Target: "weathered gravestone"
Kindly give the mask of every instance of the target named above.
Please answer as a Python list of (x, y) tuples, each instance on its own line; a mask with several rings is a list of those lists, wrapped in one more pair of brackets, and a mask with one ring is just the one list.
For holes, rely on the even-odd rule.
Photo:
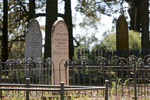
[[(26, 60), (30, 58), (34, 61), (36, 62), (34, 63), (37, 63), (37, 59), (40, 58), (42, 58), (42, 35), (41, 33), (39, 24), (37, 20), (35, 19), (31, 19), (33, 20), (30, 20), (28, 27), (28, 29), (25, 35), (25, 61), (28, 61)], [(34, 72), (33, 72), (35, 76), (35, 73), (36, 73), (36, 76), (41, 74), (41, 72), (39, 66), (41, 65), (35, 64)], [(35, 68), (36, 68), (36, 72), (35, 72)]]
[(118, 19), (117, 21), (116, 30), (116, 48), (118, 55), (124, 57), (128, 57), (129, 46), (128, 37), (128, 25), (125, 18), (123, 14), (121, 14)]
[[(51, 43), (51, 54), (52, 60), (54, 64), (54, 72), (52, 73), (55, 73), (54, 78), (52, 81), (53, 81), (53, 85), (55, 80), (55, 84), (58, 85), (61, 83), (59, 82), (62, 81), (66, 84), (68, 85), (69, 83), (69, 78), (66, 77), (66, 75), (69, 76), (69, 72), (67, 70), (67, 73), (65, 73), (65, 69), (63, 65), (60, 66), (60, 68), (61, 74), (59, 75), (59, 66), (60, 62), (64, 59), (69, 59), (69, 35), (67, 27), (64, 21), (62, 20), (58, 20), (60, 21), (56, 21), (53, 26), (52, 30), (51, 39), (52, 43), (51, 41), (52, 45)], [(61, 76), (61, 80), (60, 79), (60, 77), (58, 76)]]

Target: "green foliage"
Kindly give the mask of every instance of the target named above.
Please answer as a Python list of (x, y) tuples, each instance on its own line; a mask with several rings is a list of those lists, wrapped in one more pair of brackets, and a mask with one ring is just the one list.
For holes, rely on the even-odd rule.
[(97, 16), (96, 11), (98, 10), (94, 8), (98, 8), (96, 4), (96, 1), (94, 0), (78, 0), (78, 5), (76, 6), (76, 10), (82, 13), (82, 14), (86, 14), (84, 15), (91, 17), (95, 17), (96, 19)]
[[(28, 7), (29, 5), (29, 0), (9, 0), (8, 3), (8, 44), (9, 48), (8, 46), (9, 52), (9, 58), (18, 58), (16, 57), (20, 58), (24, 57), (24, 47), (25, 33), (27, 29), (29, 9)], [(38, 12), (44, 12), (45, 8), (46, 0), (36, 0), (35, 4), (36, 6), (36, 10), (38, 10)], [(2, 25), (3, 21), (3, 5), (2, 0), (0, 2), (0, 13), (1, 11), (0, 16), (0, 35), (2, 35), (3, 23)], [(41, 29), (44, 29), (43, 25), (42, 27), (41, 25)], [(1, 48), (1, 44), (0, 42), (0, 46)], [(1, 53), (1, 49), (0, 51)]]
[[(76, 8), (76, 11), (81, 13), (84, 17), (83, 20), (84, 21), (80, 23), (81, 27), (85, 28), (85, 26), (88, 27), (86, 26), (90, 26), (91, 29), (91, 27), (97, 29), (98, 24), (99, 25), (101, 17), (101, 15), (114, 16), (114, 12), (116, 14), (120, 14), (122, 12), (128, 11), (125, 9), (121, 9), (123, 8), (122, 4), (126, 2), (123, 0), (104, 0), (100, 1), (96, 0), (78, 0), (78, 5), (77, 3), (75, 10)], [(115, 16), (114, 19), (113, 23), (115, 23), (115, 18), (116, 20)]]
[(112, 33), (109, 34), (105, 36), (104, 37), (100, 42), (101, 43), (96, 45), (92, 48), (95, 49), (102, 49), (100, 50), (108, 49), (115, 50), (116, 48), (116, 34)]
[[(96, 18), (100, 17), (100, 14), (104, 14), (109, 16), (113, 14), (114, 12), (117, 13), (117, 12), (120, 13), (120, 9), (122, 8), (121, 5), (122, 7), (121, 3), (122, 5), (122, 0), (105, 0), (101, 1), (95, 0), (78, 0), (78, 3), (76, 7), (76, 11), (77, 11), (85, 15), (86, 16), (94, 18)], [(116, 7), (119, 9), (114, 8)]]
[[(112, 29), (115, 25), (116, 21), (116, 16), (115, 18), (114, 14), (118, 14), (122, 13), (122, 12), (126, 12), (126, 13), (124, 13), (126, 15), (127, 12), (127, 9), (123, 7), (123, 3), (126, 3), (125, 0), (101, 0), (103, 1), (95, 0), (78, 0), (78, 5), (77, 3), (75, 10), (76, 8), (76, 11), (81, 13), (83, 17), (82, 19), (83, 19), (81, 23), (79, 24), (82, 29), (86, 31), (83, 33), (88, 33), (85, 36), (90, 33), (90, 30), (93, 29), (92, 32), (94, 33), (98, 33), (98, 28), (101, 23), (101, 19), (102, 15), (111, 16), (113, 16), (113, 20), (112, 22), (113, 24)], [(101, 44), (104, 45), (100, 47), (105, 48), (106, 48), (105, 45), (106, 45), (105, 41)], [(110, 44), (108, 45), (112, 46), (110, 45), (116, 42), (113, 40), (111, 41), (110, 39)], [(107, 47), (107, 49), (113, 49), (113, 50), (117, 47), (113, 46), (112, 48)], [(113, 35), (112, 37), (114, 38)], [(108, 33), (107, 31), (106, 33)], [(99, 45), (98, 43), (97, 45)]]
[(78, 34), (76, 37), (76, 39), (79, 43), (81, 45), (77, 48), (82, 49), (89, 48), (90, 46), (90, 44), (95, 43), (99, 40), (98, 39), (93, 33), (93, 35), (89, 37), (87, 36), (88, 32), (87, 34), (83, 36)]
[(90, 27), (91, 28), (93, 28), (97, 30), (98, 29), (97, 24), (94, 23), (97, 23), (101, 20), (97, 18), (92, 19), (94, 18), (85, 16), (83, 20), (84, 21), (79, 24), (80, 26), (81, 27), (87, 29)]
[(136, 32), (132, 30), (130, 31), (129, 32), (129, 48), (132, 49), (141, 49), (141, 40), (140, 33), (138, 32)]
[(78, 55), (77, 56), (78, 52), (78, 49), (87, 49), (91, 48), (90, 45), (91, 45), (98, 42), (98, 39), (94, 34), (90, 37), (89, 37), (86, 35), (82, 36), (78, 34), (76, 37), (76, 40), (79, 42), (80, 46), (74, 48), (74, 60), (77, 61)]
[[(94, 49), (99, 49), (104, 50), (105, 49), (116, 50), (116, 34), (114, 33), (110, 33), (110, 34), (103, 36), (105, 37), (101, 40), (100, 44), (95, 45), (93, 48)], [(140, 33), (136, 32), (132, 30), (130, 31), (129, 32), (129, 49), (141, 49), (141, 40)]]
[(9, 58), (10, 58), (13, 59), (11, 58), (15, 59), (24, 58), (24, 54), (25, 46), (24, 42), (20, 42), (22, 41), (13, 43), (12, 47), (9, 53)]

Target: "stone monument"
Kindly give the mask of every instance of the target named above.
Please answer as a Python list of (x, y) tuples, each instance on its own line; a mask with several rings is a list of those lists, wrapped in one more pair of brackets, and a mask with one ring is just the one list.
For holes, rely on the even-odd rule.
[(127, 59), (128, 55), (129, 48), (128, 35), (128, 24), (127, 24), (125, 16), (122, 14), (121, 14), (118, 19), (117, 21), (116, 30), (116, 48), (118, 55), (119, 56), (126, 57)]
[[(37, 63), (37, 60), (38, 58), (42, 58), (42, 35), (41, 33), (39, 24), (37, 20), (36, 19), (32, 19), (32, 21), (31, 19), (28, 25), (28, 29), (25, 35), (25, 61), (30, 58), (31, 59), (36, 63)], [(39, 68), (38, 73), (37, 75), (40, 75), (41, 72)], [(37, 68), (37, 70), (39, 66), (40, 65), (36, 64), (35, 68)]]
[[(55, 83), (52, 84), (59, 85), (62, 80), (64, 83), (64, 84), (68, 85), (69, 83), (69, 78), (66, 78), (66, 76), (69, 76), (69, 72), (68, 70), (66, 74), (65, 71), (65, 70), (64, 66), (60, 65), (62, 66), (59, 65), (62, 60), (65, 59), (69, 59), (69, 35), (66, 23), (62, 20), (57, 20), (59, 21), (56, 21), (53, 25), (51, 37), (51, 54), (52, 60), (54, 64), (54, 71), (52, 74), (53, 75), (54, 72), (55, 75), (54, 74), (54, 79), (52, 80), (53, 82), (55, 78)], [(60, 68), (61, 73), (59, 73), (59, 66)], [(59, 75), (60, 77), (61, 75), (61, 80), (60, 79)], [(53, 77), (52, 75), (52, 79)]]

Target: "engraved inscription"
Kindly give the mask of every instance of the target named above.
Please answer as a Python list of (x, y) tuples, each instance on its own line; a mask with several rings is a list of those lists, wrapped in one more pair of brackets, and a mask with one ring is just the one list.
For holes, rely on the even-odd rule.
[(41, 37), (41, 35), (36, 33), (36, 30), (32, 30), (32, 33), (29, 34), (30, 43), (28, 44), (30, 44), (32, 48), (38, 48), (39, 47), (41, 43), (39, 43), (40, 41), (39, 40)]
[(54, 49), (55, 47), (55, 52), (52, 52), (56, 55), (67, 55), (68, 51), (67, 48), (68, 50), (68, 34), (66, 29), (62, 23), (60, 23), (57, 27), (57, 31), (56, 29), (55, 34), (54, 41), (55, 45)]
[(25, 40), (25, 59), (31, 58), (35, 60), (39, 57), (42, 57), (42, 35), (41, 33), (39, 24), (37, 20), (36, 19), (32, 19), (29, 24), (28, 28), (28, 32), (26, 33)]
[[(69, 72), (67, 68), (67, 73), (65, 73), (63, 62), (61, 65), (61, 61), (65, 59), (69, 59), (69, 45), (68, 30), (66, 25), (64, 21), (56, 21), (54, 24), (51, 36), (52, 38), (52, 43), (51, 48), (52, 46), (51, 52), (52, 56), (51, 54), (52, 60), (55, 66), (54, 67), (55, 70), (54, 71), (53, 73), (53, 70), (52, 71), (53, 80), (52, 83), (54, 83), (56, 85), (60, 84), (60, 81), (62, 81), (64, 81), (64, 84), (68, 84), (69, 82), (69, 78), (65, 76), (69, 76)], [(58, 69), (62, 69), (61, 72), (60, 74)], [(53, 76), (53, 74), (54, 72), (55, 74), (55, 76)], [(60, 75), (61, 76), (61, 80), (60, 79)]]

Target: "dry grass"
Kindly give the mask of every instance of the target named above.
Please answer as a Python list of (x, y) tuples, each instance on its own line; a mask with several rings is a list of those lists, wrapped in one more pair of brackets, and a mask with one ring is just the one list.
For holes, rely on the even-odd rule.
[[(88, 96), (82, 95), (78, 96), (74, 95), (69, 95), (67, 98), (67, 100), (104, 100), (106, 99), (102, 96), (94, 96), (96, 95)], [(60, 100), (60, 96), (58, 95), (51, 96), (53, 95), (50, 94), (49, 96), (46, 92), (46, 96), (44, 93), (42, 97), (41, 95), (43, 94), (38, 95), (34, 94), (33, 95), (32, 97), (32, 92), (30, 95), (30, 100)], [(2, 99), (3, 100), (26, 100), (25, 93), (23, 92), (18, 94), (22, 94), (20, 95), (16, 94), (15, 96), (13, 92), (13, 95), (4, 95)], [(117, 97), (113, 96), (109, 96), (108, 100), (134, 100), (134, 98), (132, 97), (126, 97), (128, 96), (120, 97), (122, 96)], [(150, 97), (140, 97), (136, 100), (150, 100)]]
[[(104, 91), (102, 90), (97, 91), (99, 92), (95, 91), (83, 91), (69, 92), (65, 93), (65, 96), (67, 96), (67, 100), (105, 100), (104, 95)], [(33, 91), (35, 92), (30, 92), (30, 100), (60, 100), (60, 96), (58, 92), (37, 92)], [(4, 91), (2, 92), (3, 96), (2, 100), (26, 100), (26, 92), (21, 91), (19, 92), (15, 91), (17, 92), (9, 91), (10, 92), (6, 91)], [(110, 91), (111, 93), (109, 93), (109, 98), (108, 100), (134, 100), (134, 93), (132, 90), (131, 96), (133, 97), (129, 97), (127, 90), (128, 91), (127, 87), (126, 86), (124, 90), (125, 91), (127, 91), (123, 93), (125, 94), (122, 98), (121, 94), (122, 96), (121, 88), (118, 88), (118, 94), (117, 98), (115, 95), (115, 91), (113, 90)], [(142, 96), (144, 97), (140, 97), (136, 100), (150, 100), (150, 97), (146, 97)], [(111, 97), (110, 95), (111, 94)]]

